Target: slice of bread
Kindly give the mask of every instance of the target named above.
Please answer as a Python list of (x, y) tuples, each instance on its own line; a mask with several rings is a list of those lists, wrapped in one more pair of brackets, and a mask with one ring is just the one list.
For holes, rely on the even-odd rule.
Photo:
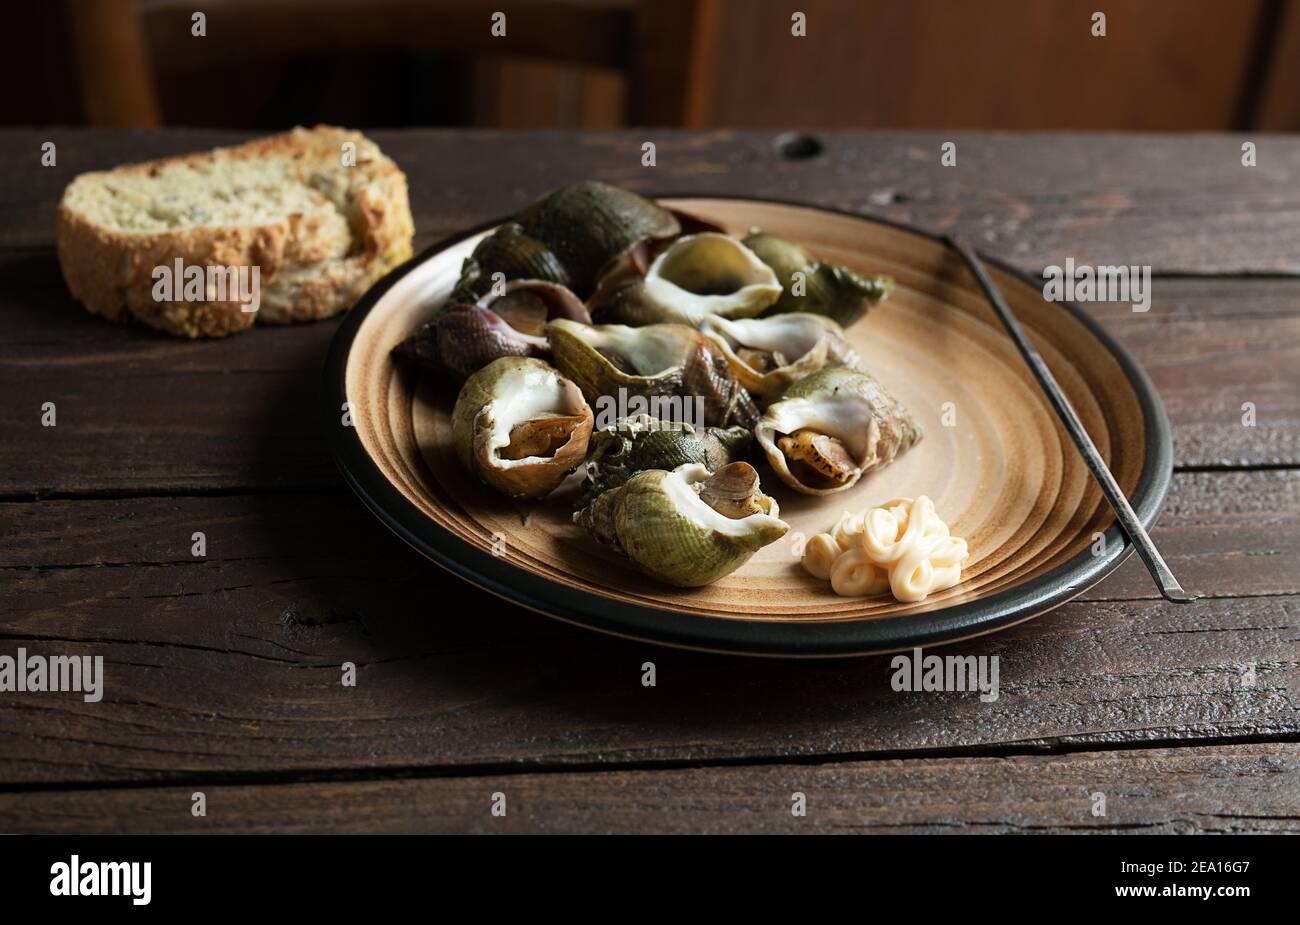
[[(136, 319), (163, 330), (188, 337), (222, 336), (248, 328), (255, 320), (278, 323), (326, 318), (350, 307), (376, 280), (410, 256), (413, 228), (405, 177), (396, 164), (360, 133), (318, 125), (238, 146), (80, 175), (66, 189), (59, 209), (57, 239), (59, 261), (70, 291), (91, 311), (117, 321)], [(201, 301), (157, 299), (155, 267), (173, 268), (179, 258), (185, 267), (259, 267), (261, 307), (249, 313), (235, 292), (222, 294), (208, 286)]]

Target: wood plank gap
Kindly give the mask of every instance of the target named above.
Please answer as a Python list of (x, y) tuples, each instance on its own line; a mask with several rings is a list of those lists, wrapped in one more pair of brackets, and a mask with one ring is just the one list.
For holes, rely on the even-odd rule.
[(1296, 464), (1285, 462), (1274, 463), (1264, 462), (1256, 463), (1215, 463), (1180, 465), (1175, 465), (1172, 471), (1176, 474), (1184, 474), (1205, 473), (1209, 474), (1222, 473), (1232, 473), (1256, 471), (1292, 471), (1300, 469)]
[(144, 790), (184, 787), (251, 785), (274, 787), (313, 783), (346, 783), (446, 779), (471, 779), (484, 777), (701, 770), (713, 768), (795, 766), (810, 767), (893, 761), (927, 761), (949, 759), (1056, 757), (1097, 753), (1249, 745), (1300, 744), (1300, 734), (1250, 734), (1196, 738), (1174, 737), (1136, 741), (1074, 740), (1067, 737), (1051, 741), (1023, 741), (964, 747), (905, 749), (872, 752), (860, 751), (824, 754), (731, 756), (699, 760), (682, 759), (607, 761), (480, 763), (442, 767), (416, 765), (396, 766), (379, 769), (326, 769), (235, 772), (217, 772), (207, 775), (159, 776), (147, 780), (83, 781), (47, 781), (15, 784), (0, 782), (0, 794), (9, 794), (103, 790)]
[(315, 494), (335, 495), (348, 494), (347, 486), (338, 482), (306, 480), (300, 483), (287, 483), (280, 485), (258, 485), (197, 486), (185, 488), (92, 489), (67, 491), (59, 490), (33, 489), (29, 492), (15, 493), (0, 493), (0, 503), (37, 503), (45, 501), (105, 501), (151, 499), (168, 499), (190, 497), (226, 497)]

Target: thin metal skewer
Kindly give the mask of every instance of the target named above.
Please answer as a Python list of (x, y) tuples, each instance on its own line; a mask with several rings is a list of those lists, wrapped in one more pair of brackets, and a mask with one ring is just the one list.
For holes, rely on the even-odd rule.
[(1116, 515), (1124, 532), (1134, 544), (1165, 599), (1175, 602), (1190, 602), (1198, 597), (1184, 591), (1151, 539), (1056, 380), (984, 269), (980, 260), (966, 242), (958, 236), (950, 235), (945, 239), (962, 257), (1021, 353), (1080, 452)]

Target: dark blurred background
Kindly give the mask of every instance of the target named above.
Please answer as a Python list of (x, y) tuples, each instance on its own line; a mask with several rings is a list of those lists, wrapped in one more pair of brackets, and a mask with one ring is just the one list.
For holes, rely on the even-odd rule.
[[(22, 0), (5, 4), (7, 44), (3, 125), (197, 126), (268, 130), (323, 121), (355, 127), (466, 126), (524, 128), (621, 126), (1153, 130), (1300, 130), (1300, 0), (484, 0)], [(790, 34), (795, 10), (806, 14), (806, 37)], [(1106, 37), (1091, 34), (1095, 10), (1106, 13)], [(506, 36), (491, 35), (493, 12), (506, 14)], [(195, 10), (205, 13), (206, 36), (191, 34)]]

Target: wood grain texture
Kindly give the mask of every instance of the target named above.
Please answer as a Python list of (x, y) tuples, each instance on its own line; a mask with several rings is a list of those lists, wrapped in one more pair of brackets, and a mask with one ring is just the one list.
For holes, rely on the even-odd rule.
[[(1285, 472), (1180, 475), (1155, 538), (1189, 588), (1215, 597), (1186, 606), (1114, 598), (1152, 595), (1149, 580), (1131, 563), (1080, 601), (1005, 633), (953, 647), (958, 654), (999, 655), (1001, 695), (993, 704), (970, 695), (895, 693), (889, 657), (811, 664), (696, 655), (602, 637), (505, 605), (431, 566), (379, 527), (349, 493), (11, 503), (0, 507), (6, 550), (0, 564), (0, 651), (103, 655), (107, 677), (104, 701), (88, 705), (72, 694), (0, 697), (0, 784), (212, 777), (287, 769), (318, 771), (445, 767), (468, 773), (501, 768), (616, 766), (629, 762), (748, 760), (774, 756), (928, 754), (937, 750), (1211, 741), (1300, 733), (1300, 476)], [(648, 658), (657, 665), (658, 687), (641, 687), (641, 666)], [(206, 533), (208, 559), (191, 557), (191, 533)], [(357, 687), (340, 686), (342, 662), (358, 666)]]
[[(186, 343), (98, 322), (69, 301), (52, 254), (54, 204), (73, 172), (243, 139), (233, 134), (37, 131), (4, 133), (0, 168), (0, 496), (24, 500), (0, 503), (0, 650), (105, 655), (106, 699), (89, 705), (72, 695), (0, 695), (1, 828), (163, 830), (186, 826), (191, 780), (221, 789), (229, 830), (459, 830), (482, 825), (480, 777), (519, 786), (515, 821), (525, 830), (778, 830), (789, 821), (785, 792), (766, 816), (767, 788), (788, 769), (829, 775), (853, 764), (825, 818), (825, 831), (1074, 830), (1097, 820), (1071, 815), (1093, 776), (1137, 801), (1112, 805), (1102, 832), (1294, 829), (1294, 742), (1300, 734), (1300, 610), (1297, 471), (1238, 468), (1300, 465), (1300, 279), (1202, 277), (1206, 274), (1295, 273), (1300, 212), (1300, 140), (1263, 136), (1258, 169), (1239, 168), (1239, 137), (957, 135), (960, 168), (937, 167), (938, 134), (823, 134), (824, 153), (801, 162), (780, 158), (773, 133), (655, 133), (660, 167), (640, 168), (641, 133), (533, 134), (379, 133), (410, 176), (422, 242), (510, 213), (552, 184), (593, 175), (646, 190), (775, 195), (954, 229), (1031, 273), (1063, 260), (1139, 263), (1198, 277), (1156, 279), (1151, 313), (1098, 303), (1089, 310), (1131, 349), (1153, 378), (1173, 419), (1179, 472), (1156, 537), (1187, 586), (1210, 596), (1184, 608), (1158, 601), (1134, 560), (1086, 595), (1048, 617), (957, 651), (1001, 656), (1001, 698), (988, 705), (967, 694), (895, 694), (888, 658), (802, 665), (678, 653), (597, 636), (508, 607), (433, 568), (373, 522), (332, 471), (316, 417), (321, 362), (335, 323), (262, 331), (221, 343)], [(873, 787), (894, 795), (907, 812), (862, 803)], [(59, 168), (38, 167), (40, 140), (59, 142)], [(59, 427), (39, 428), (40, 402), (58, 399)], [(194, 530), (208, 534), (208, 559), (189, 556)], [(357, 688), (338, 684), (343, 660), (359, 665)], [(657, 662), (659, 686), (641, 687), (641, 663)], [(1257, 427), (1241, 426), (1241, 402), (1257, 403)]]
[[(957, 834), (1058, 833), (1235, 834), (1300, 832), (1300, 745), (1272, 744), (1090, 752), (1072, 755), (934, 759), (573, 773), (230, 786), (196, 783), (183, 787), (0, 794), (0, 829), (45, 833), (391, 833), (560, 834), (564, 833), (707, 834)], [(207, 816), (196, 818), (190, 812), (195, 791), (205, 794)], [(791, 813), (795, 792), (805, 795), (806, 814), (798, 818)], [(495, 793), (504, 795), (506, 816), (490, 815)], [(1097, 793), (1105, 796), (1104, 815), (1094, 815)]]
[[(550, 187), (592, 177), (653, 194), (712, 194), (772, 197), (881, 216), (943, 232), (958, 230), (982, 250), (1033, 274), (1072, 255), (1078, 263), (1151, 265), (1156, 273), (1300, 273), (1295, 237), (1300, 231), (1300, 140), (1284, 136), (1016, 135), (915, 132), (827, 132), (816, 135), (820, 153), (805, 159), (784, 158), (775, 132), (620, 131), (511, 133), (438, 131), (374, 132), (372, 136), (408, 174), (419, 245), (518, 211)], [(7, 131), (0, 149), (0, 247), (47, 246), (53, 244), (55, 208), (65, 185), (81, 171), (247, 140), (248, 134), (209, 131), (139, 132), (50, 129)], [(57, 168), (40, 167), (40, 144), (54, 140), (59, 151)], [(1258, 167), (1241, 166), (1241, 144), (1246, 139), (1258, 144)], [(940, 146), (947, 140), (957, 143), (957, 166), (940, 166)], [(657, 167), (641, 167), (642, 143), (657, 145)]]

